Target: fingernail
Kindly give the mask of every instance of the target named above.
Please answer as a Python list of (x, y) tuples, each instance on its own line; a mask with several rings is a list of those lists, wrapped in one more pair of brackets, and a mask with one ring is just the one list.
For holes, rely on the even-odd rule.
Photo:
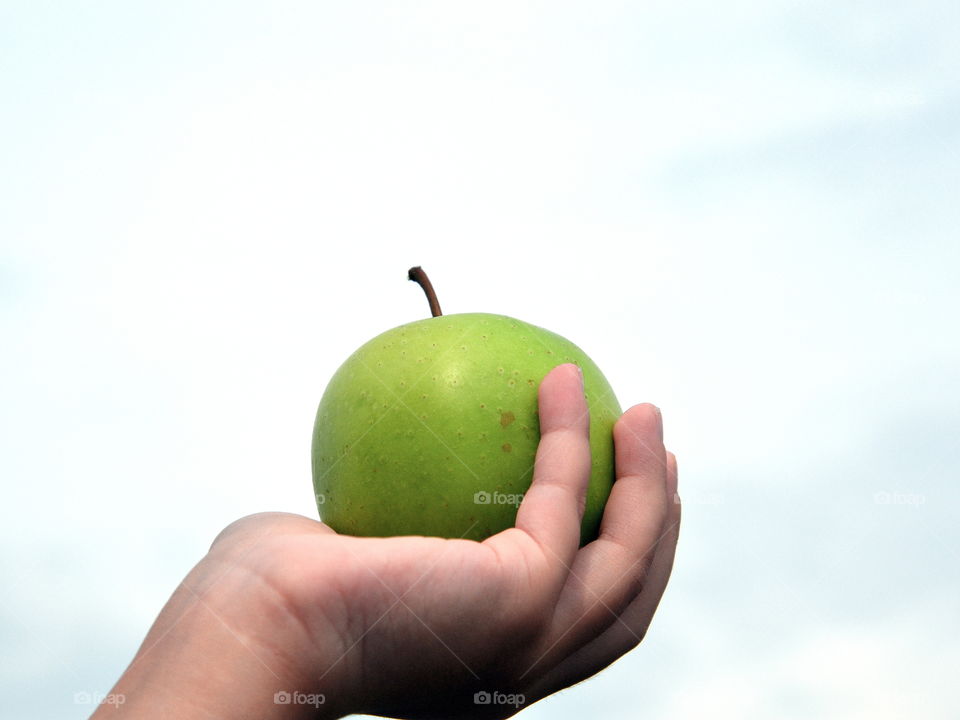
[(657, 416), (657, 426), (659, 438), (662, 443), (663, 441), (663, 424), (662, 413), (659, 407), (653, 404), (653, 408)]

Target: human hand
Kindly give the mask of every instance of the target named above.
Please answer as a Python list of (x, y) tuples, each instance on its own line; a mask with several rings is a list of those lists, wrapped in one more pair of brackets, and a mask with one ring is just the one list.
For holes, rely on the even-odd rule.
[[(249, 516), (227, 527), (162, 612), (137, 657), (114, 691), (128, 697), (120, 709), (143, 716), (333, 717), (359, 712), (414, 718), (503, 718), (555, 691), (595, 674), (641, 641), (670, 576), (679, 525), (675, 457), (663, 448), (660, 412), (651, 405), (636, 405), (623, 415), (614, 428), (617, 475), (597, 540), (579, 548), (579, 532), (590, 465), (587, 412), (579, 370), (568, 364), (554, 369), (540, 384), (541, 435), (533, 481), (520, 506), (515, 527), (481, 542), (422, 537), (364, 538), (338, 535), (322, 523), (300, 516), (274, 513)], [(305, 700), (283, 705), (284, 697)]]

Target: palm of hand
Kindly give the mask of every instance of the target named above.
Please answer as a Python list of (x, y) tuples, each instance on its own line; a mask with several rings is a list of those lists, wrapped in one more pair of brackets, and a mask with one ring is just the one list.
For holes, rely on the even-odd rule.
[(670, 573), (679, 523), (679, 505), (672, 501), (676, 486), (676, 460), (663, 449), (659, 413), (649, 404), (632, 407), (616, 426), (617, 480), (606, 509), (599, 539), (579, 549), (579, 526), (589, 468), (586, 409), (576, 373), (564, 365), (545, 378), (540, 389), (541, 439), (533, 482), (518, 512), (517, 526), (482, 542), (415, 537), (381, 539), (340, 536), (319, 522), (295, 515), (264, 514), (242, 519), (220, 534), (211, 553), (225, 565), (240, 564), (259, 578), (270, 599), (256, 607), (280, 618), (262, 644), (295, 667), (304, 687), (350, 688), (343, 704), (355, 711), (407, 717), (507, 717), (542, 697), (596, 673), (639, 642), (651, 620)]

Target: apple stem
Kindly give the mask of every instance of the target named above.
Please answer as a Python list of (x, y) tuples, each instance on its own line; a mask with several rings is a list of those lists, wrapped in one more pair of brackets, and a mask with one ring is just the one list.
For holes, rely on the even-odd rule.
[(431, 312), (433, 317), (437, 317), (443, 315), (433, 287), (427, 275), (420, 266), (416, 266), (409, 269), (408, 274), (408, 279), (417, 282), (422, 288), (428, 300)]

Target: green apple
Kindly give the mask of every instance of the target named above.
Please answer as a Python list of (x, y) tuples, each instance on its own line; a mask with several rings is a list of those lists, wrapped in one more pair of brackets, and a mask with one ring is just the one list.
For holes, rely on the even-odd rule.
[(319, 403), (313, 435), (312, 456), (313, 481), (321, 519), (339, 533), (364, 536), (424, 535), (481, 540), (514, 525), (518, 504), (531, 482), (540, 433), (536, 393), (540, 382), (555, 365), (571, 362), (581, 367), (590, 417), (591, 475), (581, 533), (581, 543), (595, 538), (614, 477), (612, 426), (621, 413), (615, 394), (597, 366), (579, 347), (557, 334), (510, 317), (481, 313), (441, 315), (432, 287), (417, 267), (410, 274), (425, 287), (435, 316), (397, 327), (372, 339), (351, 355), (334, 374)]

